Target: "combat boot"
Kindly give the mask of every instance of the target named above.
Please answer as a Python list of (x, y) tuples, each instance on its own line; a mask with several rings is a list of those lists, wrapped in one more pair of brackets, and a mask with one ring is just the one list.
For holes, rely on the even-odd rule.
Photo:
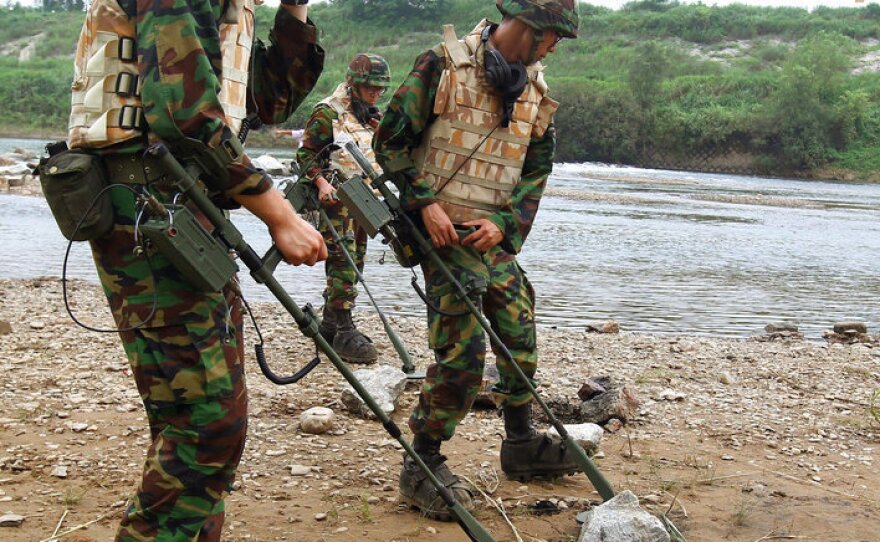
[[(426, 517), (441, 521), (453, 521), (453, 517), (441, 496), (422, 469), (405, 452), (403, 468), (399, 480), (400, 501), (418, 510)], [(438, 480), (453, 493), (455, 499), (468, 511), (473, 509), (473, 495), (471, 489), (455, 475), (450, 470), (445, 462), (447, 458), (440, 453), (440, 441), (421, 434), (416, 434), (413, 441), (413, 447)]]
[(350, 309), (333, 310), (336, 325), (335, 334), (332, 343), (333, 348), (346, 363), (367, 364), (375, 362), (378, 356), (377, 350), (370, 339), (355, 328)]
[(527, 404), (515, 407), (506, 406), (502, 408), (505, 426), (506, 437), (502, 442), (500, 458), (502, 469), (508, 479), (525, 482), (535, 478), (546, 479), (553, 479), (578, 472), (579, 466), (572, 451), (567, 447), (560, 437), (537, 433), (531, 423), (531, 404)]
[(322, 318), (319, 330), (320, 335), (332, 346), (337, 331), (336, 312), (330, 308), (327, 304), (325, 304), (322, 313)]

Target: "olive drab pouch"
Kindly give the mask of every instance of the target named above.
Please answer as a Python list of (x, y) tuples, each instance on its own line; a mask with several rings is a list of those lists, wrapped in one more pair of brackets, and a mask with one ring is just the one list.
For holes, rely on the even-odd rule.
[(65, 238), (72, 241), (86, 241), (96, 239), (108, 233), (113, 228), (113, 210), (109, 194), (105, 191), (106, 181), (100, 157), (77, 149), (67, 149), (65, 142), (47, 145), (48, 158), (43, 156), (37, 169), (43, 193), (58, 226)]

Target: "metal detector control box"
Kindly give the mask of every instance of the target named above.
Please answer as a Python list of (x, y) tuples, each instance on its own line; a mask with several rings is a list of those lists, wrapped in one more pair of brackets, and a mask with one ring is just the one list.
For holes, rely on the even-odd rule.
[(229, 254), (206, 230), (189, 209), (181, 205), (166, 205), (168, 215), (150, 217), (145, 223), (140, 225), (140, 231), (162, 255), (166, 257), (191, 284), (202, 291), (211, 292), (218, 292), (225, 286), (237, 271), (238, 267)]
[(361, 176), (355, 175), (337, 188), (337, 195), (349, 211), (357, 224), (362, 227), (371, 238), (375, 237), (378, 232), (392, 221), (393, 217), (384, 203), (376, 196), (371, 187), (366, 184)]

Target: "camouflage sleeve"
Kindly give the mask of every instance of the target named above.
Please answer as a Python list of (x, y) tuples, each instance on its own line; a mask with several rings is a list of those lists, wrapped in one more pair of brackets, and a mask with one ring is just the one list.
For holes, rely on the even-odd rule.
[(323, 69), (324, 59), (324, 51), (317, 43), (317, 30), (310, 19), (306, 24), (294, 17), (286, 10), (279, 7), (275, 17), (274, 25), (269, 37), (270, 44), (267, 48), (261, 40), (255, 40), (251, 74), (248, 111), (257, 111), (262, 122), (266, 124), (276, 124), (286, 121), (313, 88)]
[[(135, 20), (138, 43), (138, 64), (145, 119), (152, 134), (172, 145), (183, 137), (198, 139), (212, 148), (235, 136), (225, 123), (224, 113), (219, 97), (222, 62), (218, 26), (227, 2), (223, 0), (165, 0), (161, 2), (136, 2)], [(252, 165), (249, 158), (245, 155), (228, 166), (229, 186), (226, 195), (262, 193), (271, 187), (271, 180)]]
[(338, 116), (334, 110), (325, 104), (318, 104), (305, 126), (302, 141), (302, 145), (297, 151), (296, 156), (298, 164), (306, 177), (310, 179), (314, 179), (327, 162), (329, 154), (327, 146), (334, 142), (333, 127), (332, 123)]
[(409, 152), (420, 144), (423, 131), (434, 120), (433, 107), (437, 89), (445, 63), (445, 57), (438, 55), (437, 50), (429, 50), (418, 57), (411, 72), (393, 96), (374, 136), (373, 145), (378, 163), (385, 172), (402, 176), (409, 182), (409, 189), (402, 194), (402, 204), (409, 209), (416, 209), (432, 203), (435, 196), (433, 191), (416, 169)]
[(503, 208), (488, 218), (500, 229), (504, 236), (500, 247), (512, 255), (519, 253), (532, 227), (547, 180), (552, 170), (556, 139), (555, 125), (551, 124), (542, 138), (531, 140), (526, 156), (520, 180), (515, 187), (509, 200)]

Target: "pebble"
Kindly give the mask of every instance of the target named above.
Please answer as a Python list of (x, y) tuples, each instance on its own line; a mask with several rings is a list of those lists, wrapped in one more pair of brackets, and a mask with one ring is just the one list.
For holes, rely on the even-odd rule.
[(50, 474), (51, 476), (64, 479), (68, 477), (67, 466), (60, 465), (55, 467)]
[(293, 476), (304, 476), (310, 474), (312, 471), (312, 467), (308, 466), (300, 465), (292, 465), (290, 468), (290, 474)]
[(327, 519), (328, 515), (325, 513), (318, 513), (314, 515), (314, 519), (319, 522), (324, 521)]
[(20, 515), (12, 513), (8, 513), (0, 516), (0, 527), (20, 527), (25, 520), (25, 516)]
[(328, 432), (333, 428), (334, 420), (334, 414), (333, 410), (325, 407), (313, 407), (303, 412), (300, 416), (300, 429), (304, 432), (310, 434), (322, 434)]

